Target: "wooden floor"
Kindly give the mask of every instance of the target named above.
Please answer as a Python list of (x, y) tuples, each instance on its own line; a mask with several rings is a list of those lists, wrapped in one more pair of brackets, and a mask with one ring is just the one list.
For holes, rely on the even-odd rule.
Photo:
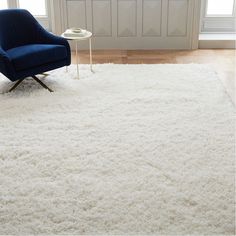
[[(236, 105), (236, 99), (235, 92), (236, 90), (235, 85), (236, 81), (235, 77), (236, 61), (235, 57), (236, 55), (236, 50), (224, 50), (221, 49), (217, 50), (196, 50), (192, 51), (182, 50), (141, 50), (99, 50), (93, 51), (93, 63), (96, 64), (105, 63), (128, 64), (161, 64), (165, 63), (176, 64), (186, 64), (191, 63), (208, 64), (212, 66), (218, 74), (232, 100)], [(80, 63), (85, 64), (89, 63), (89, 51), (79, 51), (79, 57)], [(72, 61), (75, 64), (75, 57), (73, 54)]]

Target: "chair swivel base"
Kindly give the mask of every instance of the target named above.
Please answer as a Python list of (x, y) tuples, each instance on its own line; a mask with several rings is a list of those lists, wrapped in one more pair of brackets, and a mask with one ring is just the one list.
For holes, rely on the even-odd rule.
[[(53, 90), (51, 89), (40, 80), (35, 76), (32, 76), (33, 79), (43, 87), (51, 92), (53, 92)], [(20, 79), (22, 80), (17, 81), (9, 91), (10, 92), (11, 92), (18, 87), (19, 83), (20, 85), (21, 83), (24, 79)]]

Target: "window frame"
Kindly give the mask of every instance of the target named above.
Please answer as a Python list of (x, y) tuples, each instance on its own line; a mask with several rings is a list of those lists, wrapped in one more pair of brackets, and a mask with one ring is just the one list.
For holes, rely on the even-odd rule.
[(236, 31), (236, 0), (234, 0), (233, 10), (232, 15), (207, 15), (208, 1), (209, 0), (202, 0), (201, 19), (201, 24), (200, 32), (203, 33), (235, 33)]

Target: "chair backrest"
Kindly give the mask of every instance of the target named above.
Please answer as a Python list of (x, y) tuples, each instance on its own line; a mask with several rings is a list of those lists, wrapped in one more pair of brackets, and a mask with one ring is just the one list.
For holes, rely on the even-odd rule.
[(0, 10), (0, 45), (4, 50), (8, 50), (8, 49), (20, 46), (33, 43), (35, 40), (37, 36), (37, 26), (38, 24), (36, 20), (27, 10), (21, 9), (8, 9), (6, 10)]

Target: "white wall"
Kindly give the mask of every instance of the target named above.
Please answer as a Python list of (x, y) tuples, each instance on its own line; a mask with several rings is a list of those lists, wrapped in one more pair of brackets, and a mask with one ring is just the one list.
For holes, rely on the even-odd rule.
[[(93, 42), (93, 47), (97, 49), (117, 48), (118, 49), (191, 49), (197, 46), (200, 17), (200, 0), (54, 0), (55, 18), (55, 30), (59, 33), (70, 27), (78, 27), (85, 28), (93, 32), (94, 37)], [(86, 43), (82, 43), (81, 48), (87, 47)]]

